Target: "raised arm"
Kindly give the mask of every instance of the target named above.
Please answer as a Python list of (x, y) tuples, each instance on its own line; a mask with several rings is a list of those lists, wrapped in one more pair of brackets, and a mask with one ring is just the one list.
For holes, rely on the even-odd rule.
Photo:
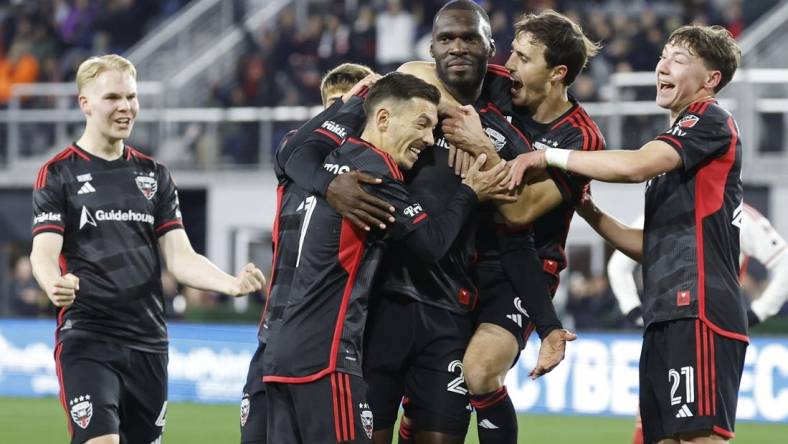
[(576, 212), (588, 222), (591, 227), (616, 249), (622, 252), (637, 262), (642, 262), (643, 246), (643, 229), (626, 225), (612, 217), (596, 206), (589, 194), (586, 194), (576, 208)]

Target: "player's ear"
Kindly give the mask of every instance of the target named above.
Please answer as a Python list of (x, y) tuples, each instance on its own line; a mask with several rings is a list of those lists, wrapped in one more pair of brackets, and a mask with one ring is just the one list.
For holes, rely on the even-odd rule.
[(78, 101), (81, 111), (86, 115), (90, 115), (91, 113), (90, 107), (86, 96), (80, 94), (78, 97)]
[(429, 51), (429, 53), (430, 57), (434, 59), (435, 58), (434, 54), (433, 45), (434, 44), (433, 40), (430, 40)]
[(704, 87), (713, 91), (721, 81), (721, 72), (717, 70), (707, 72), (704, 83)]
[(389, 110), (385, 108), (381, 107), (376, 111), (375, 116), (375, 120), (376, 126), (379, 132), (384, 132), (387, 130), (390, 123), (391, 115)]
[(566, 65), (558, 65), (553, 68), (551, 76), (551, 81), (561, 81), (566, 77), (567, 73), (568, 70)]
[(490, 41), (490, 48), (488, 56), (488, 58), (492, 58), (495, 55), (496, 51), (496, 47), (494, 39), (491, 38)]

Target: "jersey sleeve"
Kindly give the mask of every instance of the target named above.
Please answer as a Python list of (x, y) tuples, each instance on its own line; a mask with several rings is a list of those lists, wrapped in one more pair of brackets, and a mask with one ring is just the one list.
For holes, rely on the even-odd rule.
[(702, 115), (687, 113), (682, 117), (666, 132), (656, 137), (655, 139), (666, 143), (675, 149), (682, 158), (684, 171), (690, 171), (707, 160), (715, 158), (727, 152), (735, 134), (734, 123), (723, 115), (721, 110), (709, 110)]
[(39, 173), (39, 179), (33, 192), (32, 199), (33, 210), (32, 231), (33, 237), (41, 233), (48, 232), (57, 233), (62, 235), (65, 231), (65, 223), (67, 204), (62, 179), (57, 173), (45, 167)]
[(782, 236), (774, 229), (769, 220), (753, 209), (749, 207), (743, 207), (742, 214), (742, 221), (740, 239), (741, 252), (745, 255), (754, 258), (766, 267), (769, 268), (783, 256), (787, 251), (786, 242)]
[(183, 228), (182, 217), (180, 209), (177, 188), (168, 169), (162, 165), (158, 164), (158, 200), (156, 203), (154, 211), (154, 227), (156, 235), (160, 237), (170, 231), (176, 229)]
[(383, 181), (381, 184), (365, 186), (367, 191), (379, 198), (384, 200), (390, 204), (395, 208), (394, 216), (395, 221), (388, 226), (387, 231), (387, 238), (394, 240), (400, 240), (415, 230), (419, 224), (426, 221), (429, 217), (419, 202), (413, 198), (402, 183), (389, 177), (383, 177)]
[(363, 123), (363, 96), (355, 96), (346, 103), (337, 102), (301, 127), (276, 154), (276, 161), (286, 176), (293, 180), (300, 188), (321, 196), (325, 196), (329, 184), (335, 176), (323, 169), (322, 165), (324, 160), (330, 152), (340, 146), (343, 140), (357, 131)]

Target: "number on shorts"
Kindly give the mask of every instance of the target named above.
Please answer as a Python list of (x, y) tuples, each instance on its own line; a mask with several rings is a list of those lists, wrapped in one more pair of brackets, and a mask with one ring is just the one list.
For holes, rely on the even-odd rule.
[(464, 370), (462, 362), (459, 360), (455, 360), (449, 363), (448, 370), (450, 373), (454, 373), (459, 369), (459, 376), (450, 381), (447, 385), (447, 391), (455, 393), (462, 395), (466, 395), (468, 392), (467, 388), (464, 387)]
[(691, 366), (685, 366), (680, 368), (680, 373), (674, 369), (670, 369), (668, 373), (669, 379), (671, 383), (671, 391), (670, 395), (671, 401), (671, 405), (676, 405), (682, 403), (681, 396), (675, 396), (680, 384), (681, 377), (683, 374), (685, 381), (685, 394), (687, 403), (694, 403), (694, 368)]

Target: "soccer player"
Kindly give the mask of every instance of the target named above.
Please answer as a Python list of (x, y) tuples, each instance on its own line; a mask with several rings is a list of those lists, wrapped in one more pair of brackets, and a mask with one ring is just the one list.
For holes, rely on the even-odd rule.
[(399, 242), (413, 257), (429, 262), (437, 260), (448, 251), (477, 201), (484, 201), (500, 193), (500, 180), (506, 175), (502, 165), (481, 174), (478, 170), (484, 159), (479, 160), (450, 199), (444, 212), (430, 217), (417, 200), (404, 188), (402, 170), (411, 168), (423, 150), (434, 145), (432, 131), (438, 120), (437, 109), (440, 93), (432, 86), (408, 74), (392, 73), (377, 81), (370, 89), (363, 105), (366, 122), (360, 138), (350, 136), (324, 160), (324, 168), (334, 174), (342, 174), (353, 169), (363, 170), (382, 178), (382, 182), (370, 190), (395, 206), (396, 221), (385, 230), (365, 231), (357, 228), (333, 209), (324, 198), (311, 195), (305, 199), (299, 223), (301, 236), (293, 245), (279, 245), (296, 255), (296, 265), (289, 292), (275, 294), (283, 301), (272, 301), (271, 306), (284, 308), (280, 318), (268, 325), (268, 340), (263, 356), (263, 372), (268, 404), (268, 441), (279, 443), (372, 442), (373, 416), (366, 398), (366, 388), (361, 370), (363, 363), (362, 343), (370, 289), (386, 243)]
[(657, 105), (670, 110), (671, 127), (636, 151), (581, 152), (554, 148), (520, 155), (511, 171), (510, 187), (519, 185), (524, 171), (552, 166), (608, 182), (638, 182), (647, 181), (644, 230), (625, 226), (595, 207), (587, 211), (585, 218), (615, 247), (643, 264), (645, 332), (640, 364), (640, 402), (645, 442), (693, 442), (724, 441), (733, 437), (738, 391), (748, 338), (746, 313), (742, 305), (738, 280), (739, 230), (742, 209), (741, 146), (737, 127), (732, 115), (718, 105), (714, 97), (731, 79), (740, 61), (740, 49), (728, 31), (718, 26), (684, 26), (670, 34), (656, 68)]
[[(266, 314), (270, 311), (281, 311), (283, 307), (271, 307), (268, 302), (284, 300), (276, 295), (280, 293), (288, 294), (296, 263), (295, 252), (279, 245), (297, 245), (300, 235), (298, 221), (303, 211), (302, 203), (307, 196), (285, 173), (279, 154), (284, 153), (287, 145), (304, 144), (305, 138), (293, 138), (297, 131), (293, 130), (286, 135), (279, 146), (274, 164), (274, 170), (278, 179), (277, 196), (277, 212), (274, 222), (273, 238), (274, 256), (267, 298), (258, 333), (258, 347), (250, 363), (241, 401), (240, 416), (241, 444), (266, 444), (267, 420), (265, 390), (262, 378), (262, 355), (267, 338)], [(365, 66), (346, 62), (329, 71), (322, 80), (320, 90), (325, 111), (306, 124), (313, 130), (329, 116), (335, 114), (343, 104), (343, 95), (348, 94), (353, 87), (360, 88), (367, 85), (359, 83), (366, 78), (373, 81), (376, 77), (372, 70)], [(354, 95), (355, 90), (349, 94), (348, 99)]]
[[(578, 102), (568, 94), (568, 89), (599, 48), (584, 35), (580, 26), (561, 14), (548, 10), (537, 15), (525, 14), (515, 25), (515, 37), (506, 67), (512, 77), (513, 83), (503, 83), (507, 89), (502, 94), (513, 102), (519, 112), (515, 114), (517, 125), (532, 137), (537, 148), (555, 145), (577, 150), (602, 150), (606, 144), (598, 128)], [(500, 280), (482, 279), (480, 294), (491, 294), (480, 306), (476, 330), (464, 357), (465, 377), (470, 393), (475, 396), (480, 442), (515, 442), (517, 434), (516, 416), (503, 384), (507, 371), (516, 361), (534, 327), (528, 317), (512, 310), (523, 296), (532, 292), (533, 279), (524, 272), (523, 264), (530, 259), (523, 253), (523, 249), (503, 248), (501, 258), (508, 279), (519, 290), (515, 292), (501, 291)], [(533, 179), (522, 191), (517, 203), (499, 205), (499, 210), (508, 224), (517, 227), (533, 224), (541, 268), (550, 284), (550, 295), (554, 295), (558, 285), (558, 275), (566, 266), (564, 247), (575, 205), (588, 181), (585, 177), (558, 170), (552, 170)], [(469, 107), (462, 107), (458, 112), (449, 110), (450, 117), (443, 120), (443, 128), (448, 140), (456, 147), (477, 154), (483, 152), (488, 155), (488, 162), (497, 162), (496, 149), (481, 130), (475, 111)], [(531, 376), (537, 376), (547, 369), (537, 366)], [(487, 265), (481, 260), (478, 266), (480, 270), (487, 269)], [(550, 351), (543, 345), (540, 354)], [(511, 239), (503, 245), (514, 245)]]
[(188, 286), (237, 296), (260, 290), (264, 283), (262, 272), (250, 263), (234, 278), (194, 251), (182, 225), (176, 187), (167, 168), (123, 142), (130, 134), (139, 111), (135, 67), (117, 54), (90, 58), (81, 64), (76, 75), (80, 107), (86, 118), (86, 127), (80, 139), (50, 160), (40, 169), (33, 194), (33, 243), (31, 259), (36, 280), (59, 311), (55, 351), (56, 367), (61, 389), (60, 400), (67, 414), (72, 443), (106, 444), (124, 442), (160, 442), (166, 414), (168, 344), (161, 279), (161, 254), (167, 267), (179, 282)]
[[(748, 258), (754, 258), (768, 269), (770, 273), (769, 283), (761, 295), (751, 303), (747, 313), (749, 326), (755, 325), (776, 314), (788, 299), (788, 255), (786, 255), (786, 243), (782, 236), (775, 230), (767, 218), (755, 209), (745, 203), (741, 214), (742, 221), (740, 229), (741, 269), (740, 275), (745, 274)], [(641, 301), (637, 291), (634, 275), (638, 263), (619, 251), (615, 251), (608, 262), (607, 270), (609, 282), (623, 313), (633, 322), (638, 325), (643, 325)], [(642, 422), (639, 414), (636, 421), (636, 428), (633, 438), (633, 444), (643, 444)], [(643, 218), (641, 215), (632, 225), (638, 227), (643, 227)]]

